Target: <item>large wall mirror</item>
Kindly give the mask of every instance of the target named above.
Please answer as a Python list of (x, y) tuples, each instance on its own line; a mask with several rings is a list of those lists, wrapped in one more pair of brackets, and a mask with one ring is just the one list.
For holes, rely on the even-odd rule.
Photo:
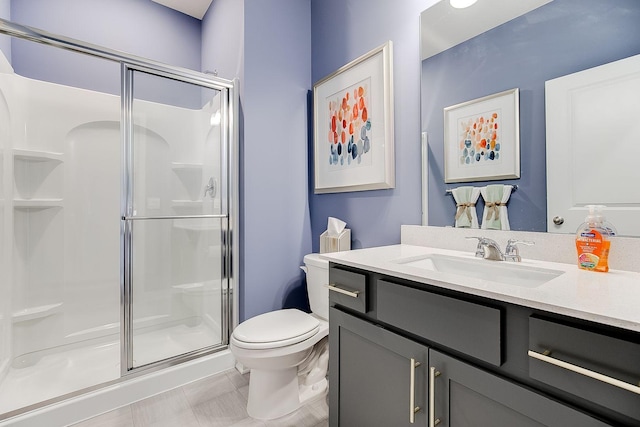
[[(605, 213), (618, 228), (618, 234), (640, 236), (640, 140), (637, 129), (640, 108), (640, 0), (480, 0), (466, 9), (453, 9), (447, 0), (436, 2), (421, 14), (421, 101), (422, 129), (427, 140), (426, 193), (428, 204), (427, 225), (453, 226), (458, 208), (450, 191), (462, 186), (483, 187), (494, 184), (517, 186), (507, 204), (510, 230), (574, 233), (579, 222), (584, 219), (587, 204), (605, 204)], [(449, 111), (449, 119), (464, 116), (467, 102), (492, 96), (518, 88), (519, 178), (508, 177), (497, 179), (493, 177), (453, 181), (446, 177), (445, 146), (451, 142), (451, 131), (445, 133), (445, 108)], [(479, 197), (475, 209), (481, 221), (484, 208), (483, 197)], [(565, 212), (556, 210), (557, 199), (564, 205)], [(569, 189), (568, 193), (555, 194), (560, 187)], [(471, 104), (482, 110), (484, 104)], [(514, 10), (517, 3), (524, 9)]]

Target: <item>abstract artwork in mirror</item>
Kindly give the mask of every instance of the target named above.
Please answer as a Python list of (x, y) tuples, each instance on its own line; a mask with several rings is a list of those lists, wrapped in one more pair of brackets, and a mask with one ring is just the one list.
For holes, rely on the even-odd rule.
[(346, 65), (318, 82), (314, 86), (314, 141), (315, 193), (325, 193), (395, 188), (393, 129), (392, 61), (392, 43), (388, 42)]
[(520, 178), (519, 137), (519, 92), (516, 88), (444, 108), (444, 133), (445, 183), (483, 181)]

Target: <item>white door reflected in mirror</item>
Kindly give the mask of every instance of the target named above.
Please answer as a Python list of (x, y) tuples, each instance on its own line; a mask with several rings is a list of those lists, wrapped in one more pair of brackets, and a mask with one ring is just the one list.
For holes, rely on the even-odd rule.
[[(636, 186), (640, 179), (640, 169), (637, 164), (640, 157), (637, 129), (637, 119), (640, 115), (640, 55), (631, 57), (548, 81), (545, 86), (547, 187), (547, 227), (550, 232), (573, 233), (582, 222), (587, 214), (586, 205), (601, 204), (608, 206), (603, 214), (617, 229), (618, 235), (629, 236), (640, 236), (640, 189)], [(556, 217), (564, 220), (556, 222)]]

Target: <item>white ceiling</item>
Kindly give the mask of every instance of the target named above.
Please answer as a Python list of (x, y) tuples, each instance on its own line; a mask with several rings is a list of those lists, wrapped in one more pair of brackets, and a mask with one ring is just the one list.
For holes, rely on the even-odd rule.
[(213, 0), (151, 0), (157, 3), (178, 11), (198, 19), (202, 20), (205, 14)]
[(420, 18), (421, 24), (421, 56), (422, 60), (439, 53), (526, 13), (553, 0), (479, 0), (473, 5), (464, 9), (456, 9), (451, 7), (448, 0), (442, 0), (423, 11)]

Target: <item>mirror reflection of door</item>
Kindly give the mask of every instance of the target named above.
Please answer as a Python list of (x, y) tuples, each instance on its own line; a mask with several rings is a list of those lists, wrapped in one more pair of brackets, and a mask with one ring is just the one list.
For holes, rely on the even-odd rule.
[(587, 213), (585, 206), (591, 204), (605, 205), (604, 216), (616, 227), (618, 235), (631, 236), (640, 236), (640, 166), (640, 146), (637, 129), (637, 123), (640, 113), (640, 55), (638, 55), (555, 79), (546, 82), (546, 108), (547, 196), (548, 231), (566, 233), (573, 233), (584, 220)]

